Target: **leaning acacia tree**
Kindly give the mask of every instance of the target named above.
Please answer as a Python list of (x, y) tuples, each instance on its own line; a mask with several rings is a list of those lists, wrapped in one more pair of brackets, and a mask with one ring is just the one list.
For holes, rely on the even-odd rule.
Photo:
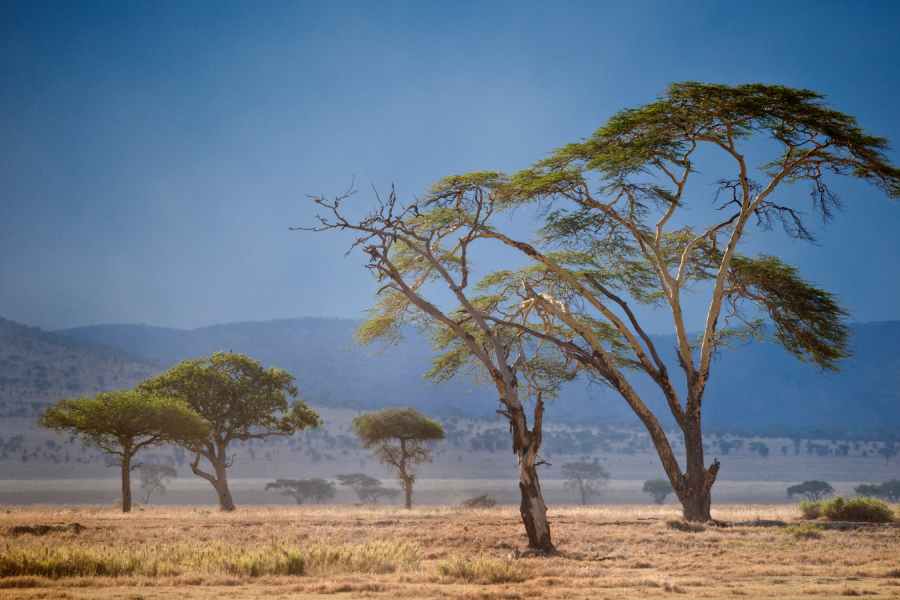
[[(290, 436), (309, 427), (319, 426), (319, 415), (297, 397), (298, 393), (293, 376), (283, 370), (275, 368), (266, 369), (257, 361), (245, 355), (233, 353), (216, 353), (207, 358), (184, 361), (167, 371), (142, 383), (138, 389), (181, 399), (202, 417), (209, 427), (209, 433), (202, 441), (184, 445), (196, 454), (191, 466), (194, 474), (208, 481), (215, 488), (222, 511), (233, 511), (235, 506), (227, 481), (227, 470), (233, 463), (234, 455), (227, 452), (231, 442), (263, 439), (279, 436)], [(212, 474), (200, 468), (201, 459), (207, 459), (213, 470)]]
[[(491, 211), (473, 213), (470, 221), (461, 222), (456, 211), (439, 207), (429, 208), (415, 203), (405, 207), (398, 205), (396, 194), (392, 191), (387, 200), (380, 200), (373, 211), (361, 219), (352, 219), (342, 208), (352, 191), (331, 200), (321, 197), (311, 198), (322, 210), (317, 227), (297, 228), (314, 231), (348, 231), (358, 234), (352, 247), (361, 249), (368, 257), (368, 268), (382, 285), (376, 306), (358, 332), (358, 339), (364, 343), (380, 340), (396, 341), (404, 324), (411, 324), (428, 332), (441, 352), (427, 376), (438, 381), (453, 377), (459, 371), (472, 369), (488, 378), (497, 391), (501, 414), (509, 421), (513, 450), (519, 466), (520, 511), (531, 550), (548, 553), (554, 549), (538, 474), (545, 395), (553, 392), (559, 382), (571, 376), (565, 365), (541, 350), (540, 344), (530, 343), (520, 330), (500, 324), (501, 299), (483, 293), (481, 287), (473, 284), (469, 258), (472, 244), (480, 238), (479, 233), (491, 216)], [(441, 292), (448, 293), (459, 304), (455, 310), (443, 309), (439, 300)], [(525, 406), (533, 399), (531, 423)]]
[(74, 434), (86, 442), (117, 458), (121, 471), (121, 504), (123, 512), (130, 512), (132, 505), (131, 475), (133, 457), (143, 448), (170, 442), (191, 444), (207, 435), (208, 429), (204, 420), (186, 404), (173, 398), (130, 390), (98, 393), (97, 396), (62, 400), (46, 410), (40, 418), (40, 424), (45, 427)]
[(397, 408), (362, 414), (353, 419), (353, 429), (364, 447), (372, 450), (379, 461), (395, 470), (404, 490), (406, 508), (411, 510), (416, 465), (431, 461), (432, 455), (429, 443), (444, 439), (445, 433), (440, 423), (423, 415), (413, 408)]
[[(522, 253), (531, 261), (527, 269), (497, 272), (492, 293), (506, 296), (523, 289), (543, 323), (524, 324), (523, 311), (497, 325), (525, 330), (534, 338), (550, 342), (592, 376), (617, 391), (645, 425), (687, 520), (710, 520), (710, 499), (720, 462), (705, 462), (702, 432), (702, 407), (714, 355), (735, 334), (765, 334), (759, 315), (768, 315), (776, 340), (797, 357), (831, 370), (848, 354), (845, 313), (831, 294), (805, 281), (795, 269), (772, 255), (746, 256), (738, 251), (749, 227), (780, 227), (793, 238), (813, 239), (790, 184), (809, 183), (812, 209), (827, 220), (839, 202), (830, 185), (830, 176), (843, 175), (867, 181), (893, 197), (900, 197), (900, 171), (885, 159), (886, 140), (866, 134), (850, 116), (827, 107), (816, 92), (760, 84), (732, 86), (691, 83), (675, 84), (656, 102), (619, 113), (589, 139), (563, 147), (530, 168), (510, 176), (488, 171), (444, 178), (423, 205), (443, 213), (445, 221), (474, 226), (479, 215), (532, 204), (542, 206), (547, 221), (535, 243), (518, 240), (482, 222), (475, 237), (491, 238)], [(641, 324), (636, 307), (664, 307), (671, 317), (680, 382)], [(645, 373), (658, 387), (683, 438), (685, 465), (680, 462), (659, 418), (632, 385), (634, 371)], [(730, 166), (720, 174), (714, 208), (688, 183), (697, 177), (696, 160), (719, 153)], [(683, 303), (689, 294), (706, 296), (707, 312), (698, 340), (692, 338), (685, 323)], [(768, 155), (756, 169), (747, 156)]]

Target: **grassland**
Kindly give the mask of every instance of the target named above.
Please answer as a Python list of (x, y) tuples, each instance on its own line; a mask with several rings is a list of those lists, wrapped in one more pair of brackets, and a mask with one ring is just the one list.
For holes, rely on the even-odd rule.
[[(453, 598), (511, 600), (530, 598), (617, 599), (675, 597), (706, 598), (747, 597), (792, 598), (864, 596), (875, 598), (900, 598), (900, 527), (878, 526), (833, 530), (800, 524), (795, 506), (722, 505), (714, 516), (733, 525), (686, 532), (669, 525), (679, 515), (674, 507), (631, 506), (552, 509), (551, 518), (559, 554), (549, 558), (520, 556), (526, 543), (515, 507), (468, 511), (448, 507), (415, 509), (342, 507), (242, 508), (230, 515), (206, 508), (152, 508), (125, 515), (106, 508), (9, 508), (0, 512), (0, 598), (208, 599), (217, 598)], [(38, 535), (10, 533), (15, 526), (75, 523), (83, 526)], [(790, 527), (754, 522), (761, 519), (786, 521)]]

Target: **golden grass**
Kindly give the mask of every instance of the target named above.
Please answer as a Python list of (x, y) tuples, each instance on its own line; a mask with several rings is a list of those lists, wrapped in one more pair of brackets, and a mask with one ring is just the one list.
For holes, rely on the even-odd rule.
[(84, 531), (59, 530), (43, 535), (4, 536), (0, 542), (0, 598), (208, 599), (217, 598), (310, 598), (328, 596), (351, 598), (467, 598), (472, 600), (644, 598), (682, 597), (713, 598), (750, 597), (799, 598), (865, 595), (874, 598), (900, 598), (900, 527), (874, 526), (843, 531), (817, 530), (807, 537), (804, 528), (750, 526), (751, 522), (765, 519), (800, 524), (797, 506), (731, 506), (714, 509), (716, 519), (747, 524), (686, 533), (668, 525), (680, 516), (673, 506), (561, 508), (550, 510), (558, 556), (518, 558), (526, 543), (516, 507), (503, 507), (463, 511), (449, 507), (420, 509), (333, 507), (248, 507), (229, 514), (203, 508), (154, 508), (125, 515), (106, 508), (11, 508), (0, 512), (0, 533), (16, 525), (81, 523)]

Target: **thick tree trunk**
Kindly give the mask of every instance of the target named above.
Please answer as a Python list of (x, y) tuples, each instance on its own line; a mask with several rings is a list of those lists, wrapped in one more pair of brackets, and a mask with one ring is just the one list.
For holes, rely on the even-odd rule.
[(123, 513), (127, 513), (131, 511), (132, 505), (131, 482), (130, 480), (131, 468), (131, 456), (127, 452), (122, 456), (121, 467), (121, 504)]
[(546, 553), (554, 550), (547, 513), (547, 508), (543, 498), (538, 475), (533, 456), (529, 458), (527, 454), (519, 457), (519, 484), (521, 495), (520, 512), (526, 531), (529, 548), (538, 551)]
[(683, 516), (685, 520), (704, 522), (712, 520), (710, 509), (711, 505), (711, 490), (716, 478), (719, 468), (719, 462), (715, 460), (709, 468), (705, 466), (701, 424), (699, 414), (685, 425), (685, 446), (687, 471), (682, 480), (681, 489), (675, 488), (683, 508)]
[(222, 511), (230, 512), (236, 509), (228, 484), (227, 477), (227, 470), (224, 463), (218, 460), (214, 462), (215, 474), (215, 480), (212, 484), (218, 496), (218, 500)]

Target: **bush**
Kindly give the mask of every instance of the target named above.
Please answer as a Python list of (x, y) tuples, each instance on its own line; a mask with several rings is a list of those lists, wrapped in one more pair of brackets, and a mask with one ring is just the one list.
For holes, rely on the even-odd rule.
[(804, 518), (809, 519), (818, 519), (822, 514), (822, 501), (813, 501), (805, 500), (800, 502), (799, 507)]
[(520, 564), (511, 560), (496, 559), (484, 555), (474, 558), (455, 557), (438, 563), (438, 573), (445, 578), (479, 584), (493, 584), (521, 582), (528, 578)]
[(822, 511), (826, 518), (833, 521), (867, 522), (876, 523), (887, 523), (894, 521), (894, 515), (892, 510), (885, 502), (872, 498), (859, 497), (846, 500), (840, 496), (822, 504)]

